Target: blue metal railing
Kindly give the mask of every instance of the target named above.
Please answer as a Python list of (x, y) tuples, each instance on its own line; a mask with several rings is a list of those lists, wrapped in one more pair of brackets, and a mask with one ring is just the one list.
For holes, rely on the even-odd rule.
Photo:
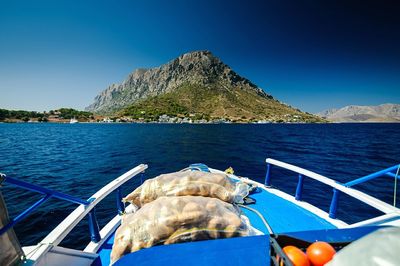
[(334, 188), (331, 202), (329, 212), (329, 217), (333, 219), (336, 219), (337, 217), (337, 213), (338, 203), (339, 199), (340, 191)]
[(267, 163), (266, 175), (265, 180), (265, 186), (270, 187), (271, 185), (271, 174), (270, 176), (271, 168), (271, 164)]
[[(391, 172), (393, 171), (396, 171), (400, 166), (400, 165), (396, 165), (380, 171), (379, 171), (351, 181), (344, 184), (343, 185), (347, 187), (351, 187), (355, 185), (360, 184), (379, 177), (387, 175), (385, 176), (387, 176), (395, 178), (396, 176), (396, 174)], [(398, 176), (397, 177), (400, 181), (400, 176)]]
[[(0, 173), (0, 184), (3, 182), (19, 187), (32, 191), (37, 192), (44, 195), (44, 196), (14, 218), (11, 219), (9, 223), (2, 228), (0, 228), (0, 235), (4, 234), (8, 230), (13, 227), (19, 222), (25, 218), (37, 208), (51, 197), (86, 206), (90, 205), (94, 199), (83, 200), (79, 198), (53, 190), (49, 189), (39, 186), (23, 181), (12, 178)], [(89, 224), (89, 228), (91, 236), (91, 240), (96, 243), (101, 239), (99, 231), (99, 227), (96, 216), (95, 209), (94, 207), (88, 214)], [(117, 190), (116, 197), (118, 209), (118, 213), (122, 214), (126, 208), (122, 202), (122, 197), (121, 190), (120, 186)]]
[[(368, 175), (351, 181), (343, 184), (336, 182), (338, 184), (342, 185), (346, 187), (351, 187), (355, 185), (363, 183), (382, 176), (388, 176), (394, 178), (400, 179), (400, 175), (397, 175), (400, 167), (400, 164), (399, 164), (374, 173)], [(337, 210), (338, 206), (339, 196), (341, 192), (337, 189), (333, 188), (333, 193), (329, 211), (329, 217), (335, 219), (336, 219)], [(304, 180), (304, 175), (301, 174), (294, 170), (283, 167), (284, 166), (274, 165), (284, 169), (295, 172), (299, 174), (298, 179), (295, 196), (295, 200), (302, 201), (303, 186)], [(268, 159), (267, 161), (266, 174), (264, 183), (266, 187), (271, 187), (271, 172), (272, 164), (268, 163)], [(392, 171), (397, 171), (396, 174)]]
[(4, 176), (4, 180), (5, 182), (19, 187), (24, 188), (31, 191), (38, 192), (42, 194), (49, 195), (56, 198), (68, 201), (74, 203), (85, 205), (87, 205), (90, 203), (85, 200), (83, 200), (79, 198), (53, 190), (38, 186), (27, 182)]
[(297, 200), (301, 200), (302, 198), (303, 184), (304, 180), (304, 176), (300, 174), (299, 173), (298, 185), (297, 183), (295, 198)]
[(68, 201), (74, 203), (81, 204), (86, 206), (90, 204), (90, 202), (81, 199), (67, 194), (61, 193), (57, 191), (45, 188), (26, 182), (9, 177), (8, 177), (1, 173), (2, 181), (28, 190), (44, 194), (44, 196), (14, 218), (12, 218), (10, 222), (2, 228), (0, 230), (0, 235), (4, 234), (7, 230), (11, 228), (26, 217), (47, 200), (52, 197)]
[[(89, 229), (91, 236), (91, 241), (95, 242), (96, 243), (100, 241), (101, 237), (99, 232), (99, 228), (98, 221), (97, 221), (95, 208), (93, 208), (88, 214), (88, 219)], [(89, 198), (87, 201), (89, 204), (95, 200), (94, 198)]]

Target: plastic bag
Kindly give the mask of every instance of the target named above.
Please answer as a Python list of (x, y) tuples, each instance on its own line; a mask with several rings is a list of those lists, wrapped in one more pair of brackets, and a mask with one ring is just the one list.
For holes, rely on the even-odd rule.
[(113, 263), (125, 254), (160, 244), (168, 244), (191, 241), (253, 235), (257, 234), (250, 225), (247, 217), (242, 215), (238, 207), (215, 198), (210, 198), (198, 196), (180, 196), (178, 197), (161, 197), (152, 202), (145, 205), (135, 213), (125, 214), (122, 221), (122, 225), (117, 229), (111, 255), (111, 262)]
[(332, 260), (324, 265), (335, 266), (370, 265), (400, 265), (400, 257), (399, 253), (400, 249), (400, 227), (384, 227), (361, 238), (353, 242), (339, 251), (333, 258)]
[(182, 172), (178, 172), (160, 175), (152, 179), (147, 180), (139, 187), (123, 199), (123, 201), (132, 203), (139, 207), (156, 199), (162, 196), (183, 196), (188, 195), (197, 196), (201, 196), (217, 198), (226, 202), (237, 203), (243, 203), (243, 199), (249, 194), (250, 186), (242, 181), (235, 182), (226, 175), (199, 171), (184, 171)]

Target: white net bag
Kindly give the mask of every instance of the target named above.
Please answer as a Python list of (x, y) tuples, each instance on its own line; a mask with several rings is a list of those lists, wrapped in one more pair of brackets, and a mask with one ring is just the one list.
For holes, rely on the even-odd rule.
[(113, 263), (125, 254), (160, 244), (169, 244), (192, 241), (201, 240), (253, 235), (257, 234), (250, 225), (247, 217), (243, 215), (238, 207), (215, 198), (211, 198), (198, 196), (182, 196), (176, 197), (173, 196), (169, 197), (161, 197), (145, 205), (136, 212), (124, 215), (121, 225), (116, 232), (111, 257), (111, 262)]
[(147, 180), (139, 187), (123, 199), (123, 201), (132, 203), (139, 207), (156, 199), (162, 196), (184, 196), (188, 195), (210, 197), (217, 198), (223, 201), (233, 203), (243, 203), (243, 199), (249, 194), (250, 186), (245, 183), (240, 181), (236, 182), (231, 179), (225, 174), (221, 174), (197, 171), (184, 171), (182, 172), (178, 172), (160, 175), (154, 178)]

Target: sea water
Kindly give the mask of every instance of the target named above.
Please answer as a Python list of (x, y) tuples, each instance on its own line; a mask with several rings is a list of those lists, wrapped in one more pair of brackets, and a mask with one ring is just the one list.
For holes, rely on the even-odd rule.
[[(264, 182), (265, 172), (265, 159), (269, 157), (303, 167), (339, 181), (345, 182), (378, 170), (400, 163), (400, 124), (52, 124), (21, 123), (17, 124), (0, 124), (0, 173), (78, 197), (86, 199), (107, 183), (140, 163), (145, 163), (150, 165), (144, 177), (150, 178), (162, 173), (176, 171), (186, 167), (192, 163), (203, 163), (211, 167), (223, 170), (231, 166), (237, 175), (248, 177), (260, 182)], [(77, 205), (56, 199), (50, 199), (14, 228), (23, 245), (34, 245), (45, 236), (73, 210)], [(39, 199), (41, 195), (3, 184), (2, 190), (12, 218)], [(339, 218), (349, 223), (379, 215), (377, 211), (342, 194), (339, 201)], [(306, 177), (304, 185), (304, 200), (316, 205), (322, 209), (328, 211), (333, 190)], [(381, 177), (380, 179), (355, 187), (391, 204), (393, 200), (393, 178)], [(271, 171), (273, 185), (294, 196), (298, 176), (294, 173), (283, 171), (273, 167)], [(85, 218), (62, 243), (64, 247), (83, 248), (90, 240), (87, 221)], [(117, 213), (114, 192), (96, 207), (98, 220), (101, 227)], [(140, 179), (136, 178), (122, 187), (125, 194), (131, 191), (140, 184)]]

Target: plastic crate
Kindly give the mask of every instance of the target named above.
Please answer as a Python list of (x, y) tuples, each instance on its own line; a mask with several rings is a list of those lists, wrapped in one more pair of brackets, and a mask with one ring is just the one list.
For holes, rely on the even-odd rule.
[[(296, 238), (286, 235), (270, 235), (270, 265), (283, 266), (294, 266), (289, 259), (283, 251), (283, 247), (290, 245), (294, 246), (300, 249), (304, 252), (306, 252), (306, 250), (313, 242), (304, 241), (304, 240)], [(338, 251), (347, 245), (352, 242), (328, 242), (337, 251)]]

